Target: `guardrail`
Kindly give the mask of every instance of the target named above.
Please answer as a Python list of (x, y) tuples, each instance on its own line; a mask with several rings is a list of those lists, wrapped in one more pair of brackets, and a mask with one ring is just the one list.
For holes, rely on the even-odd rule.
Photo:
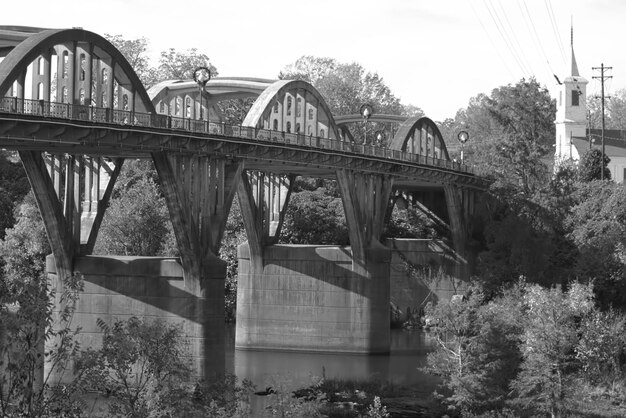
[(468, 166), (452, 161), (370, 145), (358, 144), (340, 140), (258, 128), (185, 118), (174, 117), (167, 115), (136, 112), (65, 103), (50, 102), (41, 100), (20, 99), (16, 97), (5, 97), (0, 100), (0, 112), (37, 115), (45, 117), (134, 126), (142, 126), (165, 129), (180, 130), (197, 133), (213, 134), (254, 140), (345, 152), (428, 165), (462, 172), (473, 173)]

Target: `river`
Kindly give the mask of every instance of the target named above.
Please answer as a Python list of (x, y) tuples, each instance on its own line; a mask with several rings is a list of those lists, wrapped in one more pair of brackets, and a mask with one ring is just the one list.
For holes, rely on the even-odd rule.
[(288, 383), (290, 387), (303, 387), (311, 384), (312, 376), (339, 379), (364, 380), (375, 378), (403, 385), (409, 385), (421, 392), (432, 392), (438, 381), (435, 377), (424, 373), (418, 369), (426, 365), (426, 354), (433, 348), (433, 341), (423, 331), (391, 330), (391, 349), (389, 355), (369, 355), (305, 353), (291, 352), (239, 350), (234, 350), (235, 326), (227, 326), (226, 339), (226, 371), (234, 374), (240, 379), (249, 379), (260, 389), (275, 385), (277, 380)]

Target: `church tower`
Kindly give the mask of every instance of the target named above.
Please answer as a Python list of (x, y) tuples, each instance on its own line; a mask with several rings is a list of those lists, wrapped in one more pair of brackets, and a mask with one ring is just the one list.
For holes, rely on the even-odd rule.
[(580, 155), (572, 143), (572, 138), (577, 137), (586, 137), (587, 118), (586, 95), (586, 88), (588, 81), (584, 78), (580, 76), (574, 53), (573, 42), (573, 25), (571, 31), (571, 53), (569, 67), (566, 71), (569, 73), (562, 82), (559, 82), (559, 91), (557, 101), (557, 110), (555, 123), (556, 127), (556, 136), (555, 167), (565, 160), (572, 159), (576, 161), (580, 159)]

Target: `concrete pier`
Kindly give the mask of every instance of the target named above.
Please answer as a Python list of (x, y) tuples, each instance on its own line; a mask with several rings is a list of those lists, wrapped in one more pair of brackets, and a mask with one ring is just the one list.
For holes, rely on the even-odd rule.
[(238, 250), (239, 262), (236, 336), (236, 349), (263, 349), (326, 352), (345, 352), (366, 354), (387, 353), (390, 347), (389, 287), (389, 264), (392, 253), (386, 248), (367, 249), (367, 265), (354, 265), (350, 247), (303, 245), (275, 245), (265, 247), (263, 256), (264, 264), (262, 272), (252, 273), (248, 244), (242, 244)]
[[(80, 327), (78, 338), (82, 347), (98, 349), (102, 344), (103, 332), (97, 324), (98, 318), (109, 324), (135, 316), (145, 321), (160, 320), (181, 326), (190, 349), (192, 368), (198, 376), (206, 369), (221, 375), (224, 371), (225, 354), (224, 341), (224, 279), (214, 278), (204, 279), (197, 295), (184, 288), (183, 269), (177, 258), (106, 256), (84, 256), (75, 258), (74, 270), (84, 277), (84, 290), (80, 295), (72, 321), (72, 328)], [(54, 257), (47, 256), (47, 274), (54, 288), (58, 287)], [(52, 376), (51, 382), (71, 380), (71, 373), (66, 372), (63, 376)]]

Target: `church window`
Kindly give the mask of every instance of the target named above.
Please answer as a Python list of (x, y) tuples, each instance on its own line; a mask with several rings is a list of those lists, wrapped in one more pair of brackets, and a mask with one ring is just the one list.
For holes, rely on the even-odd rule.
[(275, 119), (273, 121), (273, 130), (276, 130), (274, 131), (278, 130), (278, 121), (279, 120)]
[(289, 97), (287, 99), (287, 115), (290, 116), (291, 114), (292, 103), (292, 99), (293, 98)]
[(296, 133), (300, 133), (300, 123), (296, 123), (296, 127), (295, 131)]
[(278, 106), (279, 108), (278, 102), (276, 102), (273, 107), (273, 111), (274, 113), (278, 113)]
[(579, 92), (576, 90), (572, 90), (572, 106), (579, 106)]
[(296, 109), (297, 117), (301, 117), (301, 102), (302, 102), (301, 98), (297, 98), (297, 105)]
[(311, 120), (313, 119), (314, 112), (312, 108), (310, 109), (309, 110), (308, 115), (308, 119)]
[(292, 123), (288, 122), (286, 124), (286, 131), (287, 133), (291, 133), (291, 124)]

